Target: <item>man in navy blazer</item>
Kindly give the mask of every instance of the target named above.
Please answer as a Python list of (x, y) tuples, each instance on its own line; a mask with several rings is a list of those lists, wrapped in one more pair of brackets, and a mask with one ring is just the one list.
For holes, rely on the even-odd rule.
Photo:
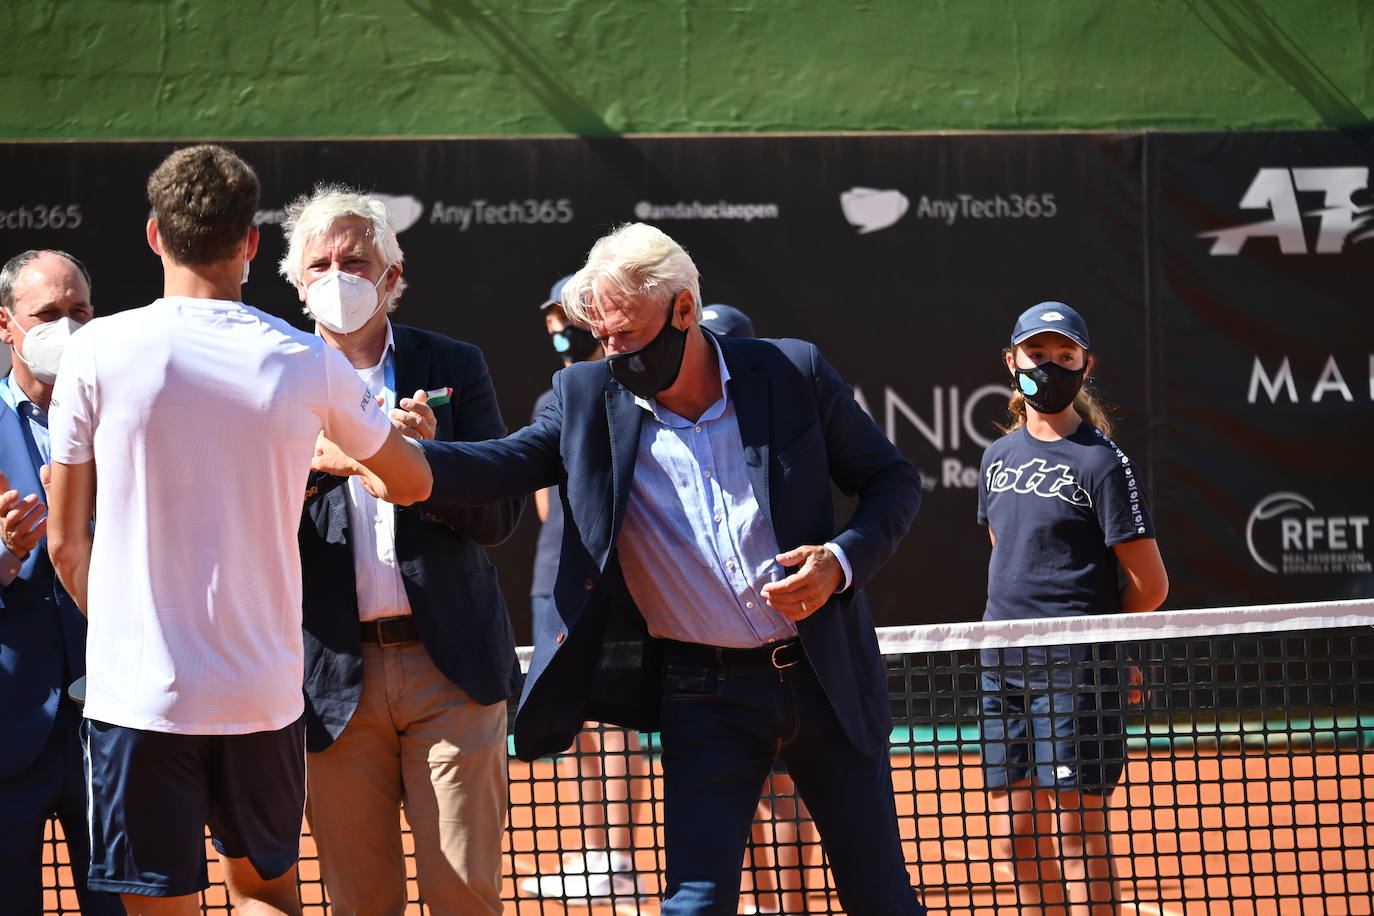
[(61, 339), (93, 317), (89, 277), (84, 266), (66, 252), (29, 250), (14, 257), (0, 270), (0, 340), (14, 348), (11, 373), (0, 381), (0, 536), (0, 721), (5, 722), (4, 740), (0, 742), (0, 911), (32, 913), (42, 912), (41, 845), (47, 819), (56, 812), (66, 838), (80, 906), (85, 913), (123, 913), (118, 895), (87, 891), (86, 880), (90, 857), (84, 770), (79, 735), (80, 711), (66, 695), (65, 686), (85, 672), (86, 620), (57, 579), (46, 551), (42, 467), (49, 462), (47, 420)]
[[(482, 443), (421, 443), (436, 474), (430, 504), (475, 505), (558, 484), (566, 522), (554, 598), (557, 613), (540, 629), (514, 728), (517, 753), (526, 760), (565, 749), (586, 719), (662, 731), (667, 855), (666, 916), (736, 912), (742, 854), (760, 789), (776, 756), (784, 759), (822, 834), (843, 906), (851, 916), (922, 914), (906, 870), (897, 827), (887, 746), (891, 720), (885, 669), (862, 588), (894, 552), (920, 506), (919, 476), (853, 399), (851, 391), (812, 345), (799, 340), (720, 339), (701, 330), (698, 270), (682, 248), (654, 227), (631, 223), (600, 240), (563, 294), (565, 311), (594, 332), (608, 355), (604, 361), (574, 364), (555, 375), (553, 401), (532, 425), (502, 440)], [(859, 499), (848, 522), (835, 526), (831, 483)]]
[[(414, 834), (420, 893), (434, 914), (500, 914), (501, 848), (506, 811), (507, 700), (519, 686), (513, 631), (492, 564), (484, 548), (507, 539), (519, 519), (523, 501), (517, 497), (475, 509), (421, 503), (403, 509), (377, 500), (348, 478), (315, 471), (310, 477), (299, 535), (303, 575), (308, 813), (332, 903), (338, 912), (402, 912), (407, 902), (399, 820), (402, 803)], [(386, 401), (395, 422), (416, 439), (477, 440), (504, 435), (505, 429), (481, 351), (473, 345), (391, 322), (388, 315), (402, 289), (401, 252), (385, 206), (379, 199), (341, 187), (324, 187), (290, 205), (285, 231), (291, 247), (281, 264), (326, 340), (350, 359), (370, 391)]]

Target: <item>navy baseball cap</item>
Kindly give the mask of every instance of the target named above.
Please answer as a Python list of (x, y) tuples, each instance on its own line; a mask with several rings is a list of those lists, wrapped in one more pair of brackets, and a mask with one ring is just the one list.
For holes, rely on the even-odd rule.
[(701, 325), (721, 336), (732, 337), (754, 337), (755, 333), (752, 322), (747, 315), (740, 310), (728, 305), (713, 304), (705, 307), (702, 313)]
[(573, 275), (569, 274), (560, 279), (551, 287), (548, 299), (540, 305), (540, 310), (544, 311), (554, 306), (561, 305), (561, 295), (564, 288), (568, 282), (572, 279)]
[(1085, 320), (1076, 310), (1064, 303), (1056, 301), (1047, 301), (1036, 304), (1021, 314), (1014, 325), (1010, 343), (1014, 346), (1039, 333), (1052, 332), (1063, 335), (1086, 349), (1090, 348), (1090, 340)]

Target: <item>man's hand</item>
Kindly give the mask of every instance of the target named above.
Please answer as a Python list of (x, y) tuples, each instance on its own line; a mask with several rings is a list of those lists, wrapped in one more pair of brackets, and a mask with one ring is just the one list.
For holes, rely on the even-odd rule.
[(310, 470), (342, 476), (351, 476), (361, 473), (365, 470), (360, 463), (347, 455), (321, 432), (318, 437)]
[(35, 493), (21, 498), (18, 490), (10, 489), (7, 477), (0, 471), (0, 508), (0, 539), (8, 550), (20, 559), (26, 558), (44, 536), (47, 528), (46, 506)]
[(400, 399), (397, 407), (389, 411), (389, 417), (395, 427), (404, 435), (414, 439), (431, 440), (435, 438), (437, 427), (437, 420), (432, 408), (427, 405), (428, 393), (422, 389), (417, 391), (413, 397)]
[(844, 571), (835, 555), (824, 546), (807, 545), (776, 555), (776, 561), (785, 567), (801, 566), (797, 571), (783, 579), (764, 586), (760, 593), (769, 605), (793, 621), (802, 620), (821, 608), (844, 582)]

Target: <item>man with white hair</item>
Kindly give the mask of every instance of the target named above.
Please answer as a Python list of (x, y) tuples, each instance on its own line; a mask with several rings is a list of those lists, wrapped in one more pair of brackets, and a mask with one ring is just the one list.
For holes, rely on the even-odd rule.
[[(485, 546), (506, 540), (519, 519), (523, 501), (517, 497), (481, 508), (451, 508), (422, 503), (402, 509), (376, 499), (355, 478), (319, 472), (310, 478), (299, 534), (303, 572), (308, 814), (333, 908), (340, 913), (402, 913), (406, 906), (405, 868), (400, 829), (401, 806), (413, 832), (420, 894), (433, 914), (500, 914), (501, 846), (507, 806), (507, 701), (518, 685), (513, 629)], [(390, 409), (394, 420), (416, 439), (473, 440), (504, 436), (505, 430), (482, 354), (475, 346), (389, 320), (404, 287), (402, 250), (383, 201), (343, 186), (323, 186), (289, 204), (284, 230), (289, 246), (279, 268), (297, 290), (324, 341), (347, 357), (363, 384)]]
[[(490, 443), (422, 443), (436, 475), (430, 502), (472, 506), (558, 484), (566, 521), (551, 613), (535, 634), (535, 649), (514, 729), (517, 754), (526, 759), (563, 750), (586, 719), (662, 731), (667, 859), (664, 916), (736, 913), (743, 850), (762, 784), (776, 758), (784, 760), (822, 833), (843, 907), (852, 916), (910, 916), (924, 912), (910, 885), (898, 832), (888, 749), (891, 720), (886, 677), (863, 587), (891, 555), (920, 507), (919, 476), (860, 407), (814, 345), (801, 341), (719, 337), (702, 333), (698, 271), (687, 253), (667, 235), (650, 226), (631, 223), (600, 239), (561, 297), (569, 318), (591, 328), (607, 358), (571, 365), (554, 377), (554, 399), (530, 427)], [(837, 527), (833, 518), (831, 483), (859, 499), (850, 519)]]

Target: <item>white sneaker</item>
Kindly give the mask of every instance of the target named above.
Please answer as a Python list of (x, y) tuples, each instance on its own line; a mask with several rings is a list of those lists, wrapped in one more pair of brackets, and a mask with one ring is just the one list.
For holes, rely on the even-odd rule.
[(633, 871), (631, 858), (625, 853), (608, 854), (603, 850), (591, 850), (585, 854), (573, 852), (564, 854), (558, 874), (522, 878), (518, 883), (520, 889), (525, 895), (549, 899), (561, 899), (574, 904), (615, 897), (636, 898), (642, 894), (642, 879)]

